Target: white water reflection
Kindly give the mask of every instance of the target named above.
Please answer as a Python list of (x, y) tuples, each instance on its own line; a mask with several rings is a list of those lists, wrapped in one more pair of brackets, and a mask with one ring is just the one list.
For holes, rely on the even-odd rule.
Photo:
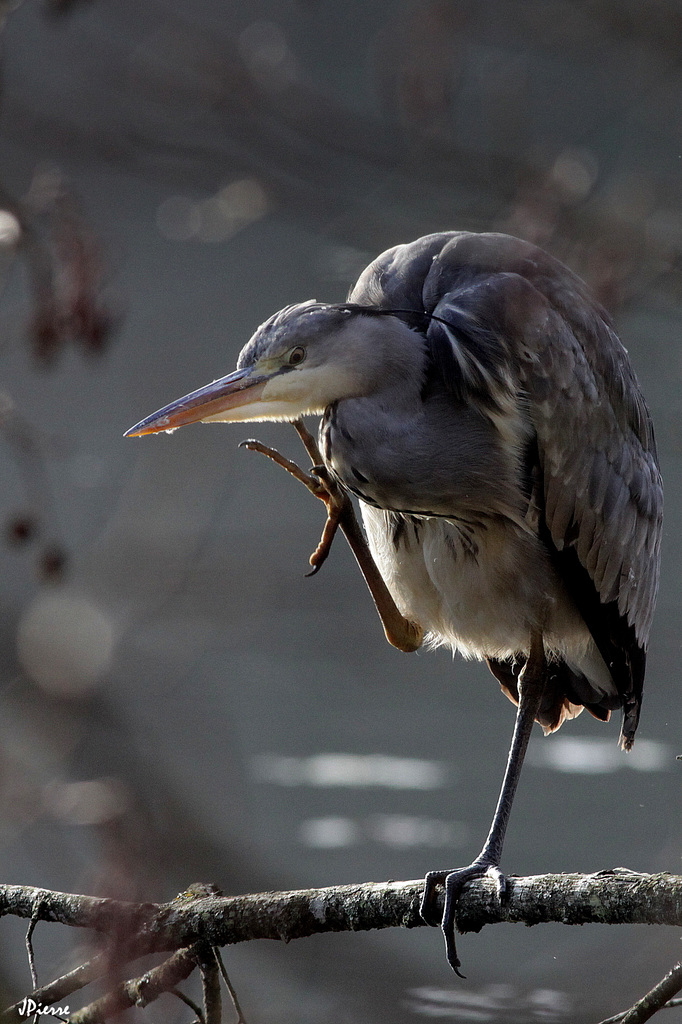
[(521, 993), (515, 986), (507, 984), (493, 984), (476, 991), (469, 989), (442, 989), (430, 987), (423, 987), (408, 990), (404, 1006), (418, 1016), (463, 1021), (492, 1021), (509, 1024), (527, 1024), (531, 1021), (559, 1022), (568, 1021), (572, 1015), (570, 999), (566, 993), (551, 989), (537, 989)]
[(371, 842), (395, 848), (410, 849), (418, 847), (442, 847), (455, 848), (464, 846), (469, 840), (469, 827), (461, 822), (398, 814), (382, 814), (360, 819), (338, 816), (312, 818), (302, 822), (299, 831), (299, 838), (303, 845), (319, 849), (336, 849)]
[(596, 739), (588, 737), (550, 736), (545, 743), (537, 743), (529, 752), (529, 762), (539, 766), (548, 767), (561, 772), (584, 774), (605, 774), (624, 769), (647, 772), (672, 770), (675, 765), (675, 752), (666, 744), (660, 741), (638, 738), (632, 751), (624, 753), (612, 739)]
[(449, 780), (450, 771), (444, 763), (435, 761), (373, 754), (362, 755), (339, 753), (325, 753), (306, 757), (285, 756), (273, 754), (261, 754), (252, 760), (252, 774), (260, 781), (287, 786), (305, 785), (319, 787), (381, 787), (395, 789), (429, 790), (443, 787)]
[(301, 823), (299, 834), (301, 842), (306, 846), (319, 849), (334, 849), (348, 847), (354, 845), (360, 841), (360, 831), (358, 823), (351, 818), (338, 816), (328, 816), (317, 818), (309, 819)]

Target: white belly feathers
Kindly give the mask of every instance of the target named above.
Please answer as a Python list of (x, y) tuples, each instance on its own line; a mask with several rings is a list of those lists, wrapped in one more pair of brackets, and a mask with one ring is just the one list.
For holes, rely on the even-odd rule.
[(589, 679), (597, 692), (615, 693), (614, 684), (584, 622), (563, 587), (540, 540), (507, 520), (495, 519), (463, 529), (445, 519), (408, 517), (396, 532), (388, 513), (362, 503), (362, 512), (372, 553), (401, 612), (419, 623), (428, 633), (428, 641), (435, 646), (446, 644), (467, 658), (507, 658), (528, 653), (531, 629), (542, 628), (547, 656), (558, 655), (572, 668)]

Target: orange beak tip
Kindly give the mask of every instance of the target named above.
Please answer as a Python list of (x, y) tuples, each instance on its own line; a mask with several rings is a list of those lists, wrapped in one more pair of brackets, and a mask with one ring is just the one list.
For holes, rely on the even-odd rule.
[(124, 438), (137, 437), (141, 437), (154, 434), (162, 434), (160, 433), (171, 434), (180, 428), (174, 427), (165, 428), (161, 427), (149, 427), (139, 430), (134, 427), (132, 427), (122, 435)]
[(172, 433), (181, 426), (215, 418), (222, 412), (249, 404), (259, 396), (267, 380), (265, 377), (252, 375), (252, 367), (246, 367), (209, 384), (173, 402), (137, 423), (125, 433), (124, 437), (137, 437), (155, 433)]

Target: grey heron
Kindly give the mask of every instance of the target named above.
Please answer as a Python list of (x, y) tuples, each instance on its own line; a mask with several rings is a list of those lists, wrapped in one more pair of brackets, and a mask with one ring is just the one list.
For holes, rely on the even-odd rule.
[(337, 522), (347, 526), (346, 492), (358, 497), (370, 550), (358, 556), (391, 642), (414, 651), (424, 639), (486, 662), (507, 696), (518, 705), (510, 753), (491, 829), (479, 856), (465, 868), (430, 872), (426, 877), (421, 915), (435, 925), (438, 885), (445, 884), (443, 927), (449, 964), (459, 973), (455, 937), (457, 899), (467, 881), (489, 872), (505, 887), (499, 867), (507, 822), (534, 720), (549, 734), (585, 709), (602, 722), (622, 708), (621, 746), (631, 749), (639, 717), (647, 645), (658, 585), (663, 493), (651, 419), (627, 355), (605, 311), (591, 298), (585, 284), (565, 266), (532, 244), (504, 235), (444, 231), (392, 248), (378, 257), (361, 274), (346, 303), (303, 302), (282, 309), (260, 326), (241, 352), (236, 371), (164, 407), (128, 431), (129, 436), (169, 430), (190, 422), (294, 421), (318, 414), (320, 464), (310, 476), (287, 463), (328, 504), (330, 529), (315, 560), (323, 561)]

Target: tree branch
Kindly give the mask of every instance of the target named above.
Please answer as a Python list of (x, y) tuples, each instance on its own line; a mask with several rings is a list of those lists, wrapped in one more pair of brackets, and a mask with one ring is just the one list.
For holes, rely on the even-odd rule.
[[(129, 960), (146, 954), (181, 949), (203, 940), (216, 947), (262, 938), (290, 940), (324, 932), (357, 931), (396, 927), (424, 927), (418, 908), (424, 884), (421, 880), (358, 884), (278, 893), (274, 892), (227, 897), (212, 895), (163, 903), (131, 903), (15, 885), (0, 886), (0, 916), (8, 914), (30, 919), (35, 915), (36, 899), (40, 899), (39, 920), (57, 922), (115, 936)], [(605, 924), (642, 923), (682, 926), (682, 876), (664, 874), (642, 874), (618, 868), (593, 874), (551, 874), (523, 877), (510, 876), (505, 902), (500, 901), (494, 881), (485, 877), (466, 886), (458, 905), (458, 927), (461, 932), (478, 931), (485, 925), (505, 922), (529, 925), (551, 922), (570, 924), (600, 923)]]
[[(204, 955), (204, 944), (200, 943), (188, 949), (181, 949), (157, 967), (150, 970), (140, 977), (118, 984), (113, 990), (69, 1017), (70, 1024), (103, 1024), (106, 1020), (119, 1015), (125, 1010), (135, 1006), (143, 1008), (166, 992), (170, 992), (181, 982), (188, 978)], [(207, 1024), (221, 1020), (219, 1015), (217, 1018), (207, 1018)]]
[(220, 973), (214, 948), (205, 943), (201, 943), (196, 947), (200, 952), (199, 968), (201, 973), (204, 1010), (204, 1018), (205, 1024), (221, 1024), (222, 1014), (222, 1002), (220, 982)]

